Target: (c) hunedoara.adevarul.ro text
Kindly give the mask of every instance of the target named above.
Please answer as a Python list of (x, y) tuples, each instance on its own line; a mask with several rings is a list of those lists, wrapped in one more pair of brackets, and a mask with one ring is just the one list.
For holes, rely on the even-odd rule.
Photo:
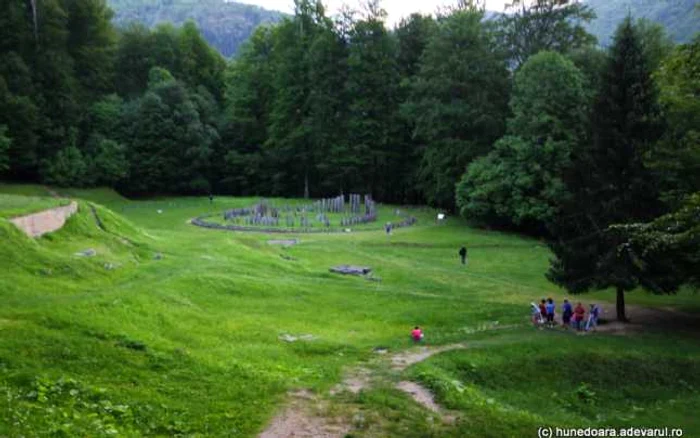
[(598, 427), (578, 428), (544, 427), (539, 427), (537, 433), (537, 438), (556, 438), (561, 437), (565, 438), (574, 437), (597, 438), (618, 437), (649, 437), (676, 438), (683, 437), (685, 432), (680, 428), (676, 428), (662, 427), (658, 428), (638, 427), (616, 428), (602, 428)]

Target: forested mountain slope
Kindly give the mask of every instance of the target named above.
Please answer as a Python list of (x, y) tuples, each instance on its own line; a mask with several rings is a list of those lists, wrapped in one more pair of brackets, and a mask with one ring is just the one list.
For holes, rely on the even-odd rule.
[(122, 25), (131, 22), (140, 22), (150, 27), (165, 22), (171, 22), (177, 25), (181, 24), (190, 19), (194, 20), (207, 41), (227, 57), (234, 55), (242, 43), (247, 40), (257, 26), (266, 23), (276, 22), (284, 15), (280, 12), (267, 10), (256, 6), (233, 2), (226, 2), (219, 0), (111, 0), (107, 1), (115, 13), (115, 24)]
[(697, 6), (700, 2), (696, 0), (586, 0), (585, 2), (595, 10), (597, 17), (589, 26), (589, 31), (598, 37), (599, 42), (603, 45), (609, 45), (612, 35), (619, 24), (629, 12), (633, 18), (645, 18), (663, 25), (667, 30), (672, 39), (677, 42), (688, 42), (696, 32), (700, 32), (700, 10)]

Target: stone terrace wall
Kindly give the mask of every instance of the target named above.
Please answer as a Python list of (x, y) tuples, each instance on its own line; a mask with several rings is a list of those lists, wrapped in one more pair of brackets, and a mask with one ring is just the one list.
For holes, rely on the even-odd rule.
[(10, 219), (10, 221), (24, 232), (31, 237), (37, 237), (50, 232), (55, 231), (63, 227), (67, 219), (78, 211), (78, 206), (77, 202), (73, 201), (69, 205), (54, 208), (28, 215)]

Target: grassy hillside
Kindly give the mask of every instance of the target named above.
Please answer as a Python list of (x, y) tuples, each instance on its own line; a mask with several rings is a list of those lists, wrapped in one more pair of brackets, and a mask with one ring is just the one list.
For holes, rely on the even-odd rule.
[(635, 18), (645, 18), (663, 25), (672, 39), (678, 43), (690, 41), (696, 33), (700, 32), (700, 11), (697, 7), (697, 0), (584, 0), (596, 11), (597, 19), (593, 21), (589, 27), (589, 31), (598, 37), (600, 44), (607, 46), (610, 42), (612, 37), (618, 25), (629, 13)]
[(139, 22), (149, 26), (154, 26), (159, 23), (170, 22), (178, 25), (190, 20), (195, 21), (206, 40), (226, 57), (235, 55), (239, 47), (252, 33), (255, 28), (259, 25), (278, 21), (282, 16), (281, 12), (267, 10), (253, 5), (217, 0), (108, 0), (109, 5), (115, 12), (115, 23), (122, 24), (133, 22)]
[(5, 184), (0, 182), (0, 218), (9, 218), (34, 213), (43, 210), (68, 204), (69, 200), (53, 198), (45, 187), (38, 185)]
[[(428, 345), (467, 342), (468, 350), (442, 354), (406, 370), (403, 376), (429, 385), (445, 405), (464, 414), (454, 425), (440, 424), (404, 394), (383, 386), (332, 398), (341, 416), (349, 405), (363, 415), (354, 419), (352, 436), (534, 436), (536, 424), (625, 425), (635, 421), (685, 428), (687, 437), (700, 433), (700, 424), (690, 413), (699, 408), (700, 345), (682, 333), (656, 332), (624, 338), (603, 334), (583, 338), (565, 333), (533, 330), (527, 323), (528, 302), (548, 294), (561, 299), (562, 293), (543, 278), (550, 252), (540, 242), (504, 233), (470, 229), (456, 218), (436, 227), (430, 209), (413, 209), (421, 222), (387, 237), (381, 230), (346, 234), (297, 235), (301, 243), (286, 249), (266, 243), (271, 236), (207, 230), (188, 225), (189, 218), (255, 202), (245, 198), (176, 198), (130, 201), (108, 190), (65, 191), (80, 199), (80, 211), (59, 231), (32, 241), (0, 217), (0, 263), (5, 270), (0, 282), (0, 436), (56, 435), (61, 436), (256, 436), (279, 408), (289, 390), (305, 388), (324, 397), (350, 367), (371, 363), (375, 346), (398, 352), (411, 346), (406, 334), (415, 323), (425, 327)], [(327, 268), (342, 263), (369, 265), (381, 281), (330, 274)], [(655, 299), (634, 292), (629, 301), (644, 299), (653, 305), (674, 305), (674, 298)], [(466, 268), (458, 263), (457, 248), (468, 244), (471, 264)], [(313, 335), (312, 341), (283, 342), (282, 335)], [(474, 330), (485, 326), (511, 326), (494, 332)], [(88, 248), (96, 250), (93, 258), (74, 255)], [(700, 301), (695, 295), (684, 298), (690, 303)]]

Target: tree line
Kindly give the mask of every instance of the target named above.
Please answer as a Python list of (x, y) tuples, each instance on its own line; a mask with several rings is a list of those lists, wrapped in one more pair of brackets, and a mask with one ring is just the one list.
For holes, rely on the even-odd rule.
[[(157, 193), (304, 196), (323, 196), (346, 192), (371, 193), (379, 201), (430, 205), (456, 210), (473, 223), (545, 236), (556, 254), (548, 277), (575, 292), (614, 286), (623, 309), (624, 292), (642, 286), (655, 292), (673, 292), (691, 279), (693, 262), (700, 260), (692, 211), (697, 211), (700, 186), (700, 77), (697, 69), (700, 38), (675, 47), (659, 25), (629, 18), (620, 23), (611, 48), (602, 51), (584, 27), (595, 15), (583, 2), (558, 0), (514, 1), (510, 13), (488, 20), (478, 2), (464, 0), (431, 16), (413, 14), (389, 30), (378, 0), (368, 0), (361, 12), (345, 9), (331, 19), (319, 0), (295, 0), (295, 14), (275, 25), (258, 27), (235, 60), (227, 62), (205, 42), (195, 25), (115, 28), (104, 0), (47, 0), (3, 3), (0, 14), (0, 170), (6, 178), (70, 186), (108, 185), (137, 196)], [(670, 231), (663, 227), (670, 219), (683, 224)]]

